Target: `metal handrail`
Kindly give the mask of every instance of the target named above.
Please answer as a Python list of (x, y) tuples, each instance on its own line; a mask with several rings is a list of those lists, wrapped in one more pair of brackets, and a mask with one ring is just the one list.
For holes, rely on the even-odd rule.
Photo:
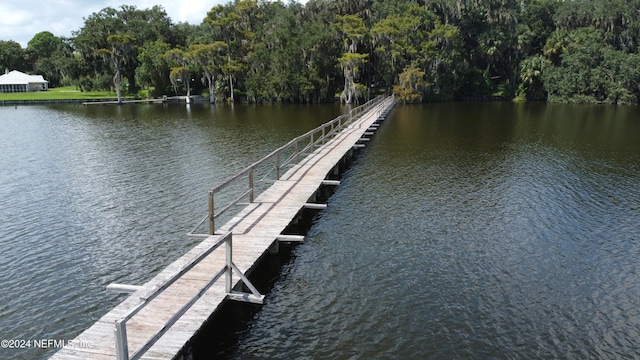
[[(255, 199), (254, 173), (258, 167), (262, 166), (275, 159), (275, 179), (279, 181), (281, 169), (298, 160), (299, 156), (314, 148), (319, 144), (324, 144), (327, 139), (335, 137), (344, 129), (349, 126), (359, 118), (361, 114), (378, 105), (388, 97), (384, 95), (380, 95), (364, 104), (352, 109), (346, 114), (341, 115), (332, 120), (298, 136), (242, 170), (214, 186), (208, 193), (209, 206), (208, 213), (187, 235), (197, 237), (206, 237), (215, 234), (215, 220), (224, 213), (239, 204), (242, 199), (249, 195), (249, 202), (253, 203)], [(248, 187), (241, 191), (241, 195), (225, 205), (221, 211), (215, 212), (215, 203), (214, 196), (230, 185), (237, 183), (241, 179), (248, 182)], [(208, 220), (209, 226), (208, 234), (197, 233), (198, 229)], [(293, 148), (293, 153), (282, 162), (281, 155)]]

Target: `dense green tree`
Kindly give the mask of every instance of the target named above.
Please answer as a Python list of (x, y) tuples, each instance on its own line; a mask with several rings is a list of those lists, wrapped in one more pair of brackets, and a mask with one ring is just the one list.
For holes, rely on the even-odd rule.
[(348, 15), (342, 16), (338, 15), (334, 26), (341, 35), (343, 42), (343, 47), (344, 53), (338, 60), (344, 74), (344, 88), (340, 96), (340, 100), (348, 104), (358, 101), (358, 98), (364, 94), (366, 86), (357, 82), (362, 70), (363, 65), (367, 62), (368, 54), (358, 52), (359, 45), (363, 43), (364, 39), (368, 32), (363, 20), (359, 15)]
[(386, 59), (387, 68), (385, 70), (381, 65), (379, 71), (385, 71), (382, 75), (387, 83), (394, 83), (400, 71), (416, 60), (422, 57), (421, 53), (428, 34), (428, 30), (427, 26), (431, 26), (435, 17), (415, 3), (402, 14), (392, 14), (376, 23), (373, 27), (371, 31), (376, 54), (382, 59)]
[(170, 45), (162, 40), (155, 40), (157, 41), (144, 43), (138, 50), (138, 54), (137, 58), (139, 65), (136, 70), (136, 80), (142, 85), (149, 88), (153, 88), (149, 95), (158, 96), (169, 93), (171, 85), (169, 77), (170, 69), (166, 59), (164, 55), (170, 50)]
[(180, 86), (185, 86), (186, 92), (187, 103), (190, 103), (191, 95), (191, 81), (190, 68), (195, 62), (189, 54), (181, 49), (176, 48), (168, 51), (164, 56), (171, 67), (169, 77), (172, 84), (177, 90)]
[(254, 45), (248, 66), (249, 70), (245, 80), (247, 95), (252, 101), (301, 101), (312, 96), (314, 88), (309, 70), (304, 68), (304, 50), (302, 46), (300, 37), (297, 33), (297, 26), (295, 13), (280, 3), (274, 3), (261, 9), (265, 14), (265, 20), (259, 28), (256, 34), (256, 41)]
[(549, 99), (553, 101), (568, 102), (610, 103), (636, 103), (640, 94), (638, 90), (639, 72), (637, 65), (640, 58), (637, 54), (632, 54), (616, 49), (608, 43), (604, 31), (591, 27), (582, 27), (567, 33), (566, 45), (559, 57), (559, 63), (550, 62), (543, 68), (542, 77), (545, 87), (549, 94)]
[(136, 70), (139, 64), (138, 59), (138, 48), (149, 42), (161, 40), (173, 46), (179, 41), (173, 31), (171, 21), (162, 7), (157, 6), (144, 10), (140, 10), (133, 6), (123, 5), (117, 10), (110, 7), (104, 8), (99, 13), (94, 13), (85, 19), (84, 26), (74, 34), (74, 45), (84, 59), (91, 67), (91, 72), (87, 76), (97, 76), (109, 73), (109, 69), (100, 64), (101, 55), (99, 49), (108, 49), (110, 45), (107, 40), (110, 35), (122, 35), (136, 36), (131, 49), (122, 59), (122, 73), (128, 79), (129, 91), (133, 92), (137, 91)]
[(47, 58), (57, 50), (61, 41), (61, 39), (57, 37), (52, 33), (48, 31), (45, 31), (38, 33), (28, 42), (28, 46), (26, 50), (26, 55), (28, 59), (32, 64), (34, 68), (34, 72), (38, 70), (36, 64), (39, 59)]
[(399, 101), (406, 103), (412, 103), (421, 102), (424, 94), (424, 88), (426, 85), (425, 76), (425, 72), (418, 67), (417, 63), (414, 63), (404, 68), (403, 72), (399, 76), (399, 80), (398, 85), (394, 86), (394, 92), (397, 96)]
[(222, 65), (225, 61), (224, 57), (224, 53), (226, 46), (221, 40), (210, 44), (195, 44), (190, 46), (188, 51), (185, 55), (190, 63), (194, 64), (203, 72), (204, 76), (203, 80), (207, 84), (209, 89), (210, 103), (212, 104), (216, 102), (216, 91), (215, 87), (216, 83), (216, 76), (222, 73)]
[(250, 54), (252, 45), (251, 41), (255, 35), (255, 27), (258, 20), (262, 17), (259, 10), (257, 1), (251, 0), (235, 0), (235, 2), (224, 5), (219, 5), (213, 8), (209, 11), (205, 20), (211, 27), (215, 36), (219, 36), (220, 40), (226, 43), (227, 47), (227, 62), (223, 67), (223, 72), (228, 79), (229, 87), (230, 100), (234, 102), (234, 82), (236, 78), (242, 71), (246, 69), (245, 64), (242, 59)]
[(522, 21), (530, 29), (532, 36), (529, 51), (527, 55), (541, 54), (544, 46), (548, 38), (555, 29), (554, 17), (557, 10), (562, 3), (557, 0), (524, 0), (523, 4)]
[(518, 91), (518, 97), (528, 100), (543, 100), (547, 98), (547, 93), (543, 85), (542, 73), (544, 69), (550, 66), (550, 61), (542, 55), (534, 55), (522, 60), (520, 64), (520, 72), (521, 82)]
[(296, 14), (296, 21), (297, 27), (300, 31), (299, 35), (302, 54), (302, 65), (315, 88), (313, 96), (318, 101), (332, 101), (339, 86), (338, 82), (343, 75), (336, 66), (337, 60), (343, 52), (339, 35), (328, 25), (336, 20), (334, 14), (324, 11), (316, 10), (311, 6), (312, 2), (308, 2), (304, 8), (299, 8)]
[(104, 48), (99, 50), (112, 65), (113, 65), (115, 73), (114, 78), (114, 84), (117, 95), (118, 103), (122, 103), (121, 84), (122, 77), (121, 74), (121, 70), (125, 60), (129, 58), (134, 46), (135, 38), (129, 35), (111, 35), (107, 38), (108, 48)]
[(63, 82), (65, 78), (70, 78), (69, 69), (75, 61), (72, 50), (66, 40), (58, 37), (48, 31), (44, 31), (37, 34), (28, 42), (28, 46), (25, 52), (25, 59), (30, 65), (30, 70), (35, 73), (42, 74), (49, 82), (49, 87), (54, 87), (59, 85)]
[[(113, 52), (113, 36), (129, 36), (133, 38), (128, 49), (117, 55), (121, 75), (130, 92), (135, 92), (139, 85), (153, 89), (154, 96), (173, 92), (171, 84), (192, 86), (197, 93), (200, 82), (192, 81), (187, 74), (201, 76), (212, 101), (226, 97), (231, 101), (245, 98), (251, 101), (332, 101), (338, 93), (343, 101), (353, 103), (375, 91), (387, 89), (408, 90), (414, 100), (439, 101), (481, 95), (513, 95), (516, 91), (521, 98), (556, 101), (628, 103), (637, 101), (639, 94), (635, 66), (640, 48), (640, 0), (308, 0), (305, 4), (250, 0), (234, 0), (209, 10), (201, 24), (172, 23), (161, 6), (141, 10), (131, 6), (109, 7), (89, 16), (72, 39), (61, 39), (49, 32), (37, 33), (25, 51), (12, 41), (0, 41), (0, 67), (41, 72), (55, 85), (74, 83), (82, 89), (112, 88), (114, 61), (101, 61), (106, 50)], [(169, 63), (165, 54), (171, 49), (182, 49), (184, 62)], [(416, 73), (423, 82), (419, 87), (406, 79), (416, 79)]]
[(10, 40), (8, 41), (0, 40), (0, 73), (4, 74), (5, 70), (11, 71), (14, 70), (26, 70), (24, 58), (24, 51), (18, 42)]
[(464, 76), (468, 68), (468, 64), (464, 57), (464, 47), (462, 37), (459, 28), (450, 24), (443, 24), (438, 20), (436, 20), (431, 31), (429, 31), (426, 41), (422, 45), (421, 53), (423, 54), (422, 63), (422, 67), (426, 72), (426, 77), (429, 84), (426, 89), (426, 95), (428, 99), (443, 101), (447, 101), (452, 100), (463, 84)]

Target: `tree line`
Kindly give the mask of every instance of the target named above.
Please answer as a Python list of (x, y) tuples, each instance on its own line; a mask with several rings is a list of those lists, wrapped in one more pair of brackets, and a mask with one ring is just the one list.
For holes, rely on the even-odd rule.
[(36, 34), (25, 50), (15, 41), (0, 41), (0, 67), (44, 74), (52, 86), (75, 85), (84, 91), (107, 89), (134, 94), (148, 88), (152, 96), (193, 93), (207, 94), (211, 102), (245, 100), (252, 101), (323, 102), (338, 98), (347, 103), (360, 102), (376, 93), (393, 91), (404, 102), (445, 101), (480, 96), (499, 96), (559, 102), (638, 103), (640, 96), (640, 0), (310, 0), (305, 4), (247, 0), (235, 1), (213, 7), (204, 17), (201, 24), (173, 23), (161, 6), (144, 9), (124, 5), (117, 9), (108, 7), (83, 19), (85, 24), (67, 39), (46, 31)]

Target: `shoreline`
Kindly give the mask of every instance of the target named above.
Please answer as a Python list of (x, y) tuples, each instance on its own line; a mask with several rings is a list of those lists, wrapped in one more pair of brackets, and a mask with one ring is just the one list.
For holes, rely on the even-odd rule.
[[(36, 105), (70, 104), (85, 105), (114, 104), (118, 105), (118, 99), (114, 97), (112, 98), (99, 98), (91, 99), (86, 98), (64, 99), (49, 99), (27, 100), (0, 100), (0, 106)], [(123, 99), (121, 105), (147, 103), (174, 103), (184, 101), (184, 97), (170, 97), (167, 99), (160, 98), (150, 99)], [(209, 98), (204, 98), (192, 96), (192, 103), (198, 103), (207, 102)]]
[(91, 102), (117, 101), (117, 98), (109, 98), (87, 99), (77, 99), (50, 99), (28, 100), (0, 100), (0, 106), (7, 106), (30, 105), (38, 105), (61, 104), (79, 104)]

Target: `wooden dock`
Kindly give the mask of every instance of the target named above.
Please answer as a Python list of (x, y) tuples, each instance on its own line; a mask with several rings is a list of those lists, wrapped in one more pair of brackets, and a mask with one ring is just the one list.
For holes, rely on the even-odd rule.
[(82, 105), (116, 105), (139, 104), (160, 104), (173, 103), (184, 102), (188, 104), (202, 102), (208, 102), (208, 98), (204, 98), (199, 96), (191, 96), (187, 98), (187, 96), (165, 96), (161, 98), (137, 99), (122, 99), (120, 102), (116, 99), (107, 99), (103, 100), (99, 99), (94, 99), (90, 101), (86, 101), (82, 102)]
[[(377, 128), (377, 122), (383, 119), (395, 104), (395, 97), (377, 98), (293, 140), (209, 191), (209, 212), (202, 221), (189, 235), (203, 237), (203, 241), (142, 286), (113, 284), (112, 289), (133, 293), (127, 298), (50, 358), (57, 359), (168, 359), (179, 358), (183, 348), (226, 299), (261, 303), (264, 298), (246, 278), (271, 247), (279, 241), (301, 241), (304, 237), (281, 234), (303, 208), (323, 209), (326, 205), (313, 203), (314, 196), (321, 185), (336, 186), (339, 182), (326, 179), (345, 156), (355, 148), (362, 147)], [(264, 169), (273, 176), (268, 185), (260, 192), (257, 175)], [(241, 283), (249, 292), (239, 291)], [(201, 227), (207, 228), (203, 235), (198, 232)], [(235, 194), (224, 195), (227, 190)]]

